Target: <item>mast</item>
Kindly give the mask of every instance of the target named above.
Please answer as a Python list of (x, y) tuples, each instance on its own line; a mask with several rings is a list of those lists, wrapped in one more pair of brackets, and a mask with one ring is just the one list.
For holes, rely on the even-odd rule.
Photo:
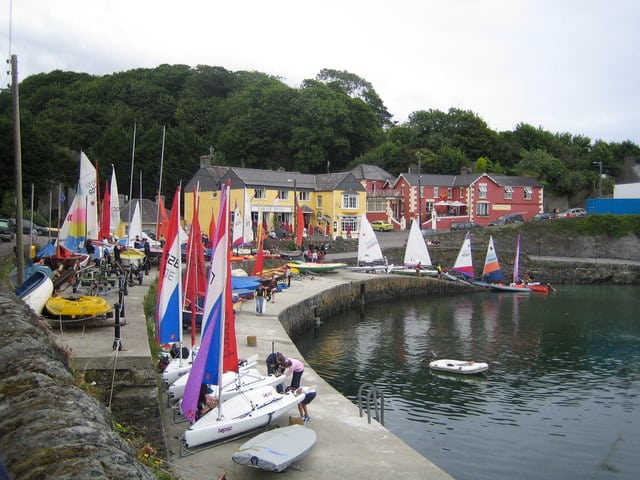
[(16, 208), (16, 248), (17, 254), (16, 258), (17, 276), (17, 284), (20, 285), (24, 282), (24, 266), (23, 225), (23, 208), (22, 185), (22, 169), (21, 146), (19, 100), (18, 75), (17, 66), (18, 64), (17, 55), (11, 55), (13, 120), (14, 130), (14, 150), (15, 172)]
[(157, 193), (157, 205), (156, 228), (156, 242), (159, 242), (160, 238), (160, 227), (159, 229), (160, 213), (161, 189), (163, 170), (163, 165), (165, 142), (165, 138), (166, 126), (163, 126), (162, 141), (159, 179)]
[(128, 224), (126, 240), (126, 245), (128, 248), (129, 242), (129, 231), (131, 223), (132, 213), (132, 197), (133, 179), (134, 171), (135, 151), (136, 135), (137, 125), (134, 121), (132, 148), (131, 170), (130, 177), (129, 202), (129, 209)]

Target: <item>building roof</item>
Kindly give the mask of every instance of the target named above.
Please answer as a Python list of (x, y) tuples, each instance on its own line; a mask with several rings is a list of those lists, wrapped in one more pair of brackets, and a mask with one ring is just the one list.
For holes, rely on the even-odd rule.
[(378, 166), (364, 164), (360, 164), (350, 170), (350, 171), (354, 176), (357, 180), (386, 181), (393, 181), (396, 177)]
[(425, 186), (454, 187), (458, 187), (469, 186), (483, 177), (487, 177), (493, 180), (497, 184), (501, 186), (510, 186), (512, 187), (519, 186), (542, 187), (542, 184), (537, 180), (531, 177), (521, 176), (508, 176), (492, 175), (484, 173), (479, 173), (463, 175), (445, 175), (427, 174), (401, 173), (397, 180), (392, 184), (395, 185), (400, 178), (404, 178), (410, 186), (416, 186), (420, 185)]
[[(133, 208), (135, 208), (135, 203), (140, 201), (141, 221), (142, 224), (154, 224), (157, 222), (158, 210), (158, 204), (148, 199), (138, 199), (133, 199)], [(125, 223), (129, 224), (130, 216), (129, 212), (132, 202), (129, 202), (120, 209), (120, 220)], [(170, 215), (170, 209), (165, 209), (169, 217)], [(133, 215), (133, 209), (130, 214)]]
[(348, 191), (366, 191), (364, 187), (362, 186), (351, 172), (344, 172), (340, 173), (319, 174), (315, 176), (316, 180), (316, 191), (333, 191), (337, 190)]

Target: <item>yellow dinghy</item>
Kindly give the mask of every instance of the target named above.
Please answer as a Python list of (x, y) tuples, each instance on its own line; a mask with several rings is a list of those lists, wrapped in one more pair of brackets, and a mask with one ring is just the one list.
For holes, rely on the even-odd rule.
[(76, 320), (93, 318), (98, 317), (110, 317), (112, 314), (112, 308), (109, 304), (106, 299), (96, 296), (72, 296), (68, 297), (53, 297), (46, 302), (45, 311), (48, 316), (58, 319), (65, 319)]
[(120, 252), (120, 256), (122, 261), (123, 266), (128, 266), (133, 264), (137, 262), (137, 266), (141, 263), (145, 256), (144, 252), (134, 249), (128, 249)]

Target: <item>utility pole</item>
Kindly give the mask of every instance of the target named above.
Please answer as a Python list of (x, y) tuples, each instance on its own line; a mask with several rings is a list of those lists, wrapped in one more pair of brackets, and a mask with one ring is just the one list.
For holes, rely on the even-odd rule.
[(17, 285), (21, 285), (24, 281), (24, 257), (23, 234), (23, 213), (21, 155), (21, 142), (20, 123), (19, 100), (18, 75), (18, 64), (17, 55), (11, 55), (11, 62), (12, 86), (12, 96), (14, 135), (15, 184), (16, 206), (16, 257), (17, 279)]
[(421, 155), (419, 151), (416, 155), (418, 162), (418, 190), (417, 197), (418, 203), (419, 225), (420, 230), (422, 230), (422, 211), (421, 207), (422, 203), (421, 190)]
[(599, 167), (598, 187), (598, 198), (602, 197), (602, 192), (601, 188), (602, 184), (602, 173), (603, 163), (602, 161), (599, 161), (595, 162), (591, 162), (595, 165), (598, 165)]

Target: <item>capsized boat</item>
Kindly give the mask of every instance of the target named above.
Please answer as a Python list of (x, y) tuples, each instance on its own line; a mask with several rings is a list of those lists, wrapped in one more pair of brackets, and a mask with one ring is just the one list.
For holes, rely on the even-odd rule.
[(45, 313), (51, 317), (62, 320), (82, 320), (102, 317), (104, 318), (112, 316), (112, 308), (109, 304), (106, 299), (98, 296), (73, 296), (65, 297), (58, 296), (50, 298), (46, 303), (45, 308)]
[(237, 451), (233, 454), (232, 459), (237, 464), (246, 465), (266, 471), (281, 472), (300, 459), (309, 451), (316, 441), (316, 433), (312, 430), (301, 425), (292, 425), (287, 427), (269, 430), (254, 437), (240, 446)]
[(33, 274), (15, 290), (15, 294), (25, 302), (36, 314), (40, 315), (45, 305), (52, 295), (54, 288), (53, 282), (46, 271), (39, 270), (35, 270)]
[(221, 404), (224, 415), (219, 417), (218, 410), (220, 406), (211, 410), (197, 420), (186, 430), (181, 438), (182, 446), (187, 449), (214, 442), (259, 428), (268, 426), (298, 404), (304, 399), (304, 395), (296, 395), (292, 392), (279, 394), (273, 386), (263, 386), (232, 397)]
[(439, 359), (430, 362), (429, 367), (433, 370), (451, 373), (462, 374), (466, 375), (477, 374), (484, 372), (489, 368), (488, 364), (484, 362), (467, 361), (447, 359)]
[(324, 263), (302, 262), (291, 262), (286, 264), (293, 269), (297, 269), (301, 273), (321, 273), (332, 272), (338, 270), (347, 268), (347, 264), (343, 263)]

